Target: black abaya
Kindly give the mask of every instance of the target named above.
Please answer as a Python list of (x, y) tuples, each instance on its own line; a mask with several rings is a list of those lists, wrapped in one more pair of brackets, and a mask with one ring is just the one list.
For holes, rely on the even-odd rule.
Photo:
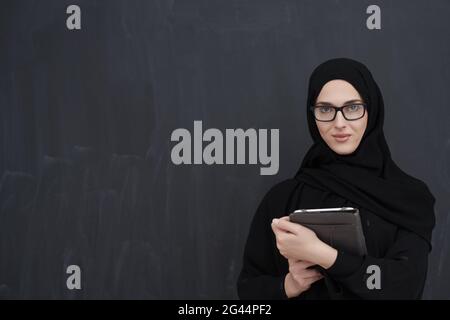
[[(238, 280), (238, 294), (241, 299), (287, 299), (284, 288), (284, 279), (288, 271), (288, 262), (278, 251), (274, 234), (271, 229), (272, 219), (287, 215), (296, 209), (350, 206), (359, 208), (369, 255), (362, 257), (354, 256), (336, 247), (338, 254), (335, 262), (328, 270), (323, 270), (325, 278), (314, 283), (311, 288), (293, 299), (421, 299), (427, 272), (428, 255), (431, 248), (431, 238), (434, 225), (434, 198), (425, 183), (403, 172), (393, 161), (383, 133), (384, 107), (381, 93), (369, 70), (363, 64), (350, 59), (340, 58), (327, 61), (317, 67), (310, 77), (307, 104), (307, 116), (309, 129), (314, 143), (305, 156), (295, 177), (277, 184), (263, 198), (252, 221), (244, 253), (243, 267)], [(358, 148), (351, 155), (339, 155), (329, 148), (320, 135), (308, 107), (314, 103), (323, 85), (332, 79), (343, 79), (352, 84), (367, 104), (368, 124)], [(367, 286), (368, 268), (372, 265), (379, 266), (381, 273), (381, 289), (371, 289)]]

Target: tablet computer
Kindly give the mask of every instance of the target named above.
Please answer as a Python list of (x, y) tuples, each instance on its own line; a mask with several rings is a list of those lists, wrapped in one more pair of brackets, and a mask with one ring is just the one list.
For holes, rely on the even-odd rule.
[(338, 208), (299, 209), (290, 214), (289, 218), (291, 222), (298, 223), (314, 231), (319, 239), (338, 250), (340, 249), (353, 254), (361, 256), (367, 255), (366, 245), (359, 212), (359, 209), (351, 207), (341, 207)]

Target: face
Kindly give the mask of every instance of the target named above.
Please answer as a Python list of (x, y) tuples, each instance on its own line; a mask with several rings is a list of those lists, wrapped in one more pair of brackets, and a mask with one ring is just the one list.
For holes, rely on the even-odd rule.
[[(344, 118), (342, 112), (337, 112), (335, 119), (329, 122), (324, 122), (315, 120), (318, 129), (322, 138), (333, 151), (341, 155), (345, 155), (353, 153), (357, 148), (362, 138), (367, 126), (368, 116), (367, 110), (365, 110), (364, 116), (357, 120), (348, 121)], [(336, 79), (328, 82), (324, 85), (319, 94), (316, 101), (316, 105), (331, 105), (339, 107), (350, 102), (364, 102), (356, 89), (348, 81)], [(350, 135), (346, 138), (335, 137), (335, 135), (345, 135)]]

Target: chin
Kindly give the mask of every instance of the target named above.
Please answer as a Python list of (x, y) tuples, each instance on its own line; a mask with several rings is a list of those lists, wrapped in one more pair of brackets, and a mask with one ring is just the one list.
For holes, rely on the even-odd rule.
[(332, 147), (331, 149), (336, 153), (340, 155), (346, 155), (350, 154), (354, 152), (356, 148), (353, 147), (355, 146), (340, 146), (338, 147)]

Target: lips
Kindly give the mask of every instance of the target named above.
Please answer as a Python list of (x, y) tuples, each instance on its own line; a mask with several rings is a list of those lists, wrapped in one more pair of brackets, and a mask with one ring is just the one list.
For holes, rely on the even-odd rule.
[(345, 138), (350, 136), (350, 134), (339, 134), (337, 135), (332, 135), (333, 137), (338, 138)]
[(350, 134), (341, 134), (339, 135), (331, 135), (334, 137), (335, 141), (339, 142), (340, 143), (344, 143), (349, 140)]

